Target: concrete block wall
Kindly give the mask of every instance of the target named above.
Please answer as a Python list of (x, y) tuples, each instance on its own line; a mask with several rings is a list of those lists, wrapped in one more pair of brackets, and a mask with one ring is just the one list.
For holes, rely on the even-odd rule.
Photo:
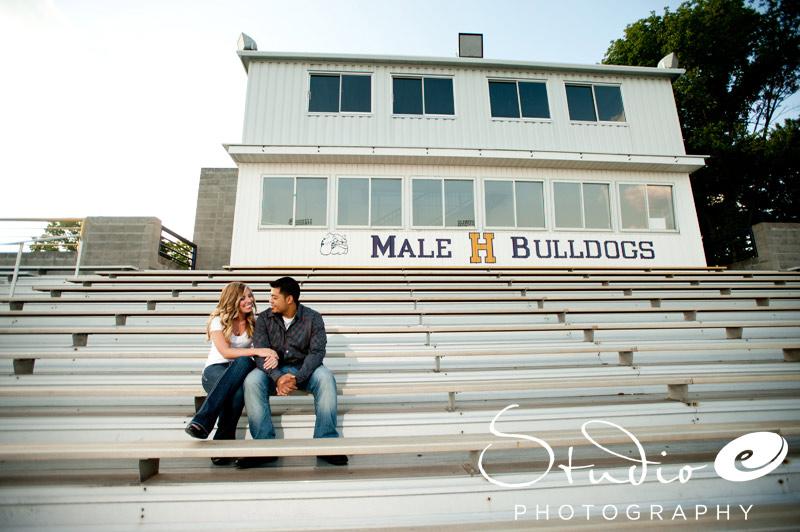
[(238, 180), (238, 168), (202, 168), (201, 173), (198, 194), (193, 240), (198, 246), (197, 262), (196, 269), (217, 269), (229, 264), (231, 249), (235, 203)]
[(792, 223), (763, 223), (752, 226), (758, 253), (758, 257), (728, 265), (729, 269), (760, 270), (787, 270), (800, 268), (800, 224)]
[[(74, 267), (77, 259), (77, 253), (72, 251), (43, 251), (41, 252), (26, 252), (22, 254), (21, 267)], [(16, 261), (16, 253), (0, 253), (0, 267), (7, 268), (13, 268)]]
[(180, 269), (177, 265), (159, 259), (158, 251), (162, 226), (160, 219), (153, 217), (87, 217), (84, 226), (83, 252), (80, 265), (104, 265), (111, 266), (128, 265), (143, 269)]

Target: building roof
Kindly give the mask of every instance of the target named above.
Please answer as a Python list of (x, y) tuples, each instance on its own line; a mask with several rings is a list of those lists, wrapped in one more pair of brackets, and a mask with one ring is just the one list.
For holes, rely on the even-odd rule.
[(563, 63), (533, 62), (479, 58), (400, 56), (350, 54), (328, 54), (297, 52), (277, 52), (240, 50), (238, 54), (247, 72), (252, 61), (317, 62), (341, 62), (387, 64), (406, 64), (471, 68), (487, 68), (520, 69), (543, 71), (561, 71), (591, 73), (607, 75), (616, 75), (664, 77), (674, 81), (686, 71), (679, 68), (665, 68), (598, 64), (586, 65)]

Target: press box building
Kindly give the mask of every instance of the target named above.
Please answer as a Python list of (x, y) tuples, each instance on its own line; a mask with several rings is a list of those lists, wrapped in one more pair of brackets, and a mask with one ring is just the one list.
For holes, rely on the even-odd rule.
[[(658, 67), (579, 65), (494, 60), (465, 56), (442, 58), (260, 52), (251, 44), (238, 52), (248, 78), (242, 143), (224, 146), (239, 168), (229, 263), (239, 265), (310, 266), (457, 266), (489, 264), (495, 267), (565, 266), (626, 267), (706, 266), (688, 174), (704, 166), (703, 157), (685, 154), (671, 83), (683, 72), (669, 55)], [(478, 43), (482, 50), (482, 36), (460, 35), (465, 43)]]

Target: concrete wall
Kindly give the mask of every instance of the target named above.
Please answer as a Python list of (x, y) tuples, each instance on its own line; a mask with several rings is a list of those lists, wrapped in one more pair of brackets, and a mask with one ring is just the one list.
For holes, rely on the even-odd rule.
[(161, 231), (161, 220), (154, 217), (86, 217), (81, 265), (103, 265), (110, 266), (129, 265), (142, 269), (180, 269), (177, 265), (159, 258), (158, 253)]
[(201, 172), (198, 195), (193, 240), (198, 245), (197, 269), (218, 269), (230, 262), (233, 225), (238, 179), (238, 168), (202, 168)]
[(758, 253), (758, 257), (744, 261), (736, 262), (727, 267), (731, 269), (758, 270), (787, 270), (800, 267), (800, 224), (790, 223), (762, 223), (753, 227), (753, 232)]
[[(70, 267), (74, 268), (77, 257), (77, 253), (73, 251), (46, 251), (34, 253), (26, 252), (22, 254), (21, 266), (26, 267)], [(13, 268), (16, 260), (16, 253), (0, 253), (0, 267), (7, 268)]]

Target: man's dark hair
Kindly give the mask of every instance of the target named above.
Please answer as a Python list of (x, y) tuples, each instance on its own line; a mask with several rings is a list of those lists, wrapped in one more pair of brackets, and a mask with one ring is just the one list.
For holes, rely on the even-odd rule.
[(270, 283), (271, 288), (278, 288), (281, 294), (285, 297), (290, 295), (293, 296), (295, 303), (299, 303), (300, 293), (300, 287), (297, 281), (290, 277), (282, 277)]

